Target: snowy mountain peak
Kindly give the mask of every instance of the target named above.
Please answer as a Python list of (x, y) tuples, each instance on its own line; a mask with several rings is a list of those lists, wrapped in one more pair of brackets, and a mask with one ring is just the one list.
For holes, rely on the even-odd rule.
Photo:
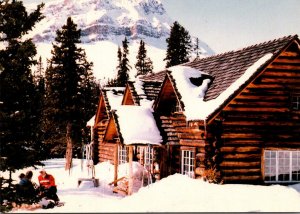
[[(51, 59), (51, 53), (52, 43), (56, 36), (56, 31), (66, 24), (67, 19), (70, 15), (81, 31), (81, 47), (86, 50), (88, 60), (94, 63), (93, 70), (96, 78), (105, 81), (109, 78), (115, 78), (116, 75), (117, 57), (118, 48), (126, 35), (129, 42), (130, 55), (129, 53), (130, 64), (132, 68), (130, 75), (134, 76), (136, 73), (135, 66), (139, 43), (141, 38), (146, 43), (148, 56), (152, 59), (155, 72), (165, 68), (165, 59), (167, 45), (166, 40), (170, 34), (170, 29), (174, 21), (168, 15), (163, 5), (160, 0), (56, 0), (46, 3), (42, 11), (45, 17), (41, 22), (37, 23), (34, 29), (27, 36), (33, 40), (37, 46), (38, 56), (42, 56), (45, 65), (47, 59)], [(206, 56), (214, 53), (205, 42), (199, 41), (199, 48), (201, 52), (201, 56)], [(35, 9), (37, 4), (30, 4), (28, 9)]]
[(35, 42), (50, 42), (54, 40), (56, 30), (65, 24), (67, 17), (71, 16), (74, 21), (82, 31), (82, 42), (87, 43), (97, 41), (108, 40), (113, 41), (119, 36), (126, 36), (130, 39), (143, 39), (152, 38), (159, 39), (164, 41), (169, 35), (170, 27), (173, 22), (167, 14), (162, 4), (159, 0), (69, 0), (59, 1), (57, 0), (46, 5), (43, 11), (45, 18), (37, 26), (34, 32), (33, 37)]

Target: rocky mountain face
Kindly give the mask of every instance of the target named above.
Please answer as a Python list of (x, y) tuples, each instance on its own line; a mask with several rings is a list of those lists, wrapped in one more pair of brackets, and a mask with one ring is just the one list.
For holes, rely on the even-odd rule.
[[(42, 56), (45, 66), (47, 59), (51, 59), (51, 53), (52, 43), (56, 36), (56, 31), (66, 24), (67, 17), (71, 16), (73, 20), (81, 30), (82, 34), (80, 46), (86, 50), (88, 60), (94, 63), (93, 71), (96, 78), (105, 81), (109, 78), (115, 78), (116, 74), (117, 56), (118, 46), (121, 46), (126, 35), (129, 42), (129, 58), (132, 69), (130, 73), (133, 77), (136, 73), (134, 65), (135, 64), (140, 40), (144, 41), (147, 47), (147, 53), (153, 62), (154, 72), (159, 71), (165, 68), (165, 63), (164, 59), (166, 55), (167, 44), (166, 41), (170, 34), (170, 29), (174, 21), (168, 15), (163, 5), (160, 0), (53, 0), (46, 3), (43, 12), (45, 17), (42, 21), (38, 23), (28, 37), (32, 38), (36, 45), (38, 53), (37, 56)], [(202, 56), (210, 55), (214, 53), (205, 42), (199, 41), (199, 47)], [(30, 7), (36, 9), (36, 3)]]
[(160, 0), (63, 0), (47, 3), (44, 10), (45, 19), (40, 22), (34, 32), (35, 33), (33, 37), (35, 42), (50, 42), (54, 40), (57, 29), (64, 25), (68, 16), (71, 16), (74, 21), (82, 31), (82, 43), (88, 43), (96, 41), (108, 40), (113, 41), (119, 36), (125, 36), (129, 39), (145, 39), (149, 38), (156, 39), (163, 41), (169, 36), (170, 28), (173, 22), (167, 14)]

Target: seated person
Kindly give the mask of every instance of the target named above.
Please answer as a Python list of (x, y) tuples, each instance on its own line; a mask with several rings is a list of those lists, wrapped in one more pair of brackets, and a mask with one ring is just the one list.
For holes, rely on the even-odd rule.
[(38, 197), (37, 196), (37, 190), (34, 186), (33, 182), (31, 180), (33, 175), (32, 171), (29, 171), (24, 175), (22, 172), (19, 177), (20, 179), (19, 185), (18, 183), (17, 188), (17, 189), (19, 196), (24, 198), (26, 201), (27, 202), (36, 202)]
[(53, 176), (51, 174), (47, 174), (45, 170), (43, 169), (42, 169), (38, 178), (40, 186), (41, 196), (50, 199), (54, 200), (56, 204), (59, 202), (59, 199), (56, 193), (57, 193), (57, 188), (55, 184), (55, 180)]

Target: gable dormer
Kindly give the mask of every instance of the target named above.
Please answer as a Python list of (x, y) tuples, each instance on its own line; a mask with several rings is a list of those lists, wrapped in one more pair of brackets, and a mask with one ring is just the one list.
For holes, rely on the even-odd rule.
[(103, 143), (114, 143), (119, 142), (119, 136), (117, 126), (115, 122), (114, 117), (111, 115), (109, 118), (108, 123), (103, 139)]
[(105, 120), (108, 119), (107, 108), (105, 100), (106, 99), (105, 97), (105, 93), (104, 91), (100, 91), (99, 101), (96, 113), (95, 122), (95, 126), (99, 126), (101, 121), (105, 119)]
[(178, 94), (172, 82), (171, 76), (167, 73), (161, 87), (161, 89), (159, 93), (157, 98), (154, 103), (154, 111), (160, 115), (171, 115), (172, 112), (181, 112), (182, 110), (182, 105), (178, 97)]
[(127, 82), (126, 87), (124, 93), (123, 99), (122, 101), (122, 105), (138, 105), (135, 100), (137, 99), (134, 99), (133, 90), (133, 88), (132, 84), (128, 83)]

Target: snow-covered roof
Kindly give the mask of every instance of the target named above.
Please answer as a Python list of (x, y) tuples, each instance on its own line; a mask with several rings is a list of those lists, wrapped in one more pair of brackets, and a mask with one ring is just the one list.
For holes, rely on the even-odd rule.
[(204, 101), (205, 94), (208, 88), (208, 86), (211, 80), (208, 78), (203, 80), (202, 84), (198, 86), (191, 82), (190, 78), (200, 78), (203, 74), (207, 75), (206, 73), (202, 72), (197, 69), (190, 67), (180, 65), (168, 68), (171, 72), (171, 74), (175, 81), (176, 86), (181, 96), (181, 100), (184, 104), (184, 113), (188, 120), (205, 120), (215, 111), (237, 90), (257, 71), (257, 69), (273, 56), (273, 53), (268, 53), (259, 59), (246, 70), (242, 76), (241, 76), (234, 82), (216, 98), (208, 101)]
[(95, 115), (87, 122), (86, 126), (93, 127), (95, 122), (95, 119), (96, 115)]
[(106, 87), (105, 89), (107, 98), (110, 106), (111, 110), (115, 110), (116, 108), (117, 107), (121, 105), (124, 93), (124, 87)]
[(156, 124), (154, 117), (152, 113), (153, 112), (152, 107), (153, 101), (149, 101), (144, 99), (141, 103), (141, 106), (127, 105), (121, 105), (124, 93), (117, 93), (117, 91), (122, 92), (124, 91), (124, 87), (112, 88), (105, 88), (106, 94), (111, 110), (115, 110), (115, 114), (117, 115), (117, 124), (120, 129), (120, 133), (123, 139), (123, 143), (126, 145), (135, 144), (147, 144), (158, 145), (162, 142), (162, 138)]
[(156, 124), (154, 117), (152, 113), (153, 111), (151, 107), (152, 102), (148, 101), (148, 105), (144, 104), (143, 106), (125, 105), (120, 105), (117, 109), (116, 113), (118, 117), (118, 123), (123, 140), (124, 145), (137, 144), (145, 144), (158, 145), (162, 142), (162, 138)]

